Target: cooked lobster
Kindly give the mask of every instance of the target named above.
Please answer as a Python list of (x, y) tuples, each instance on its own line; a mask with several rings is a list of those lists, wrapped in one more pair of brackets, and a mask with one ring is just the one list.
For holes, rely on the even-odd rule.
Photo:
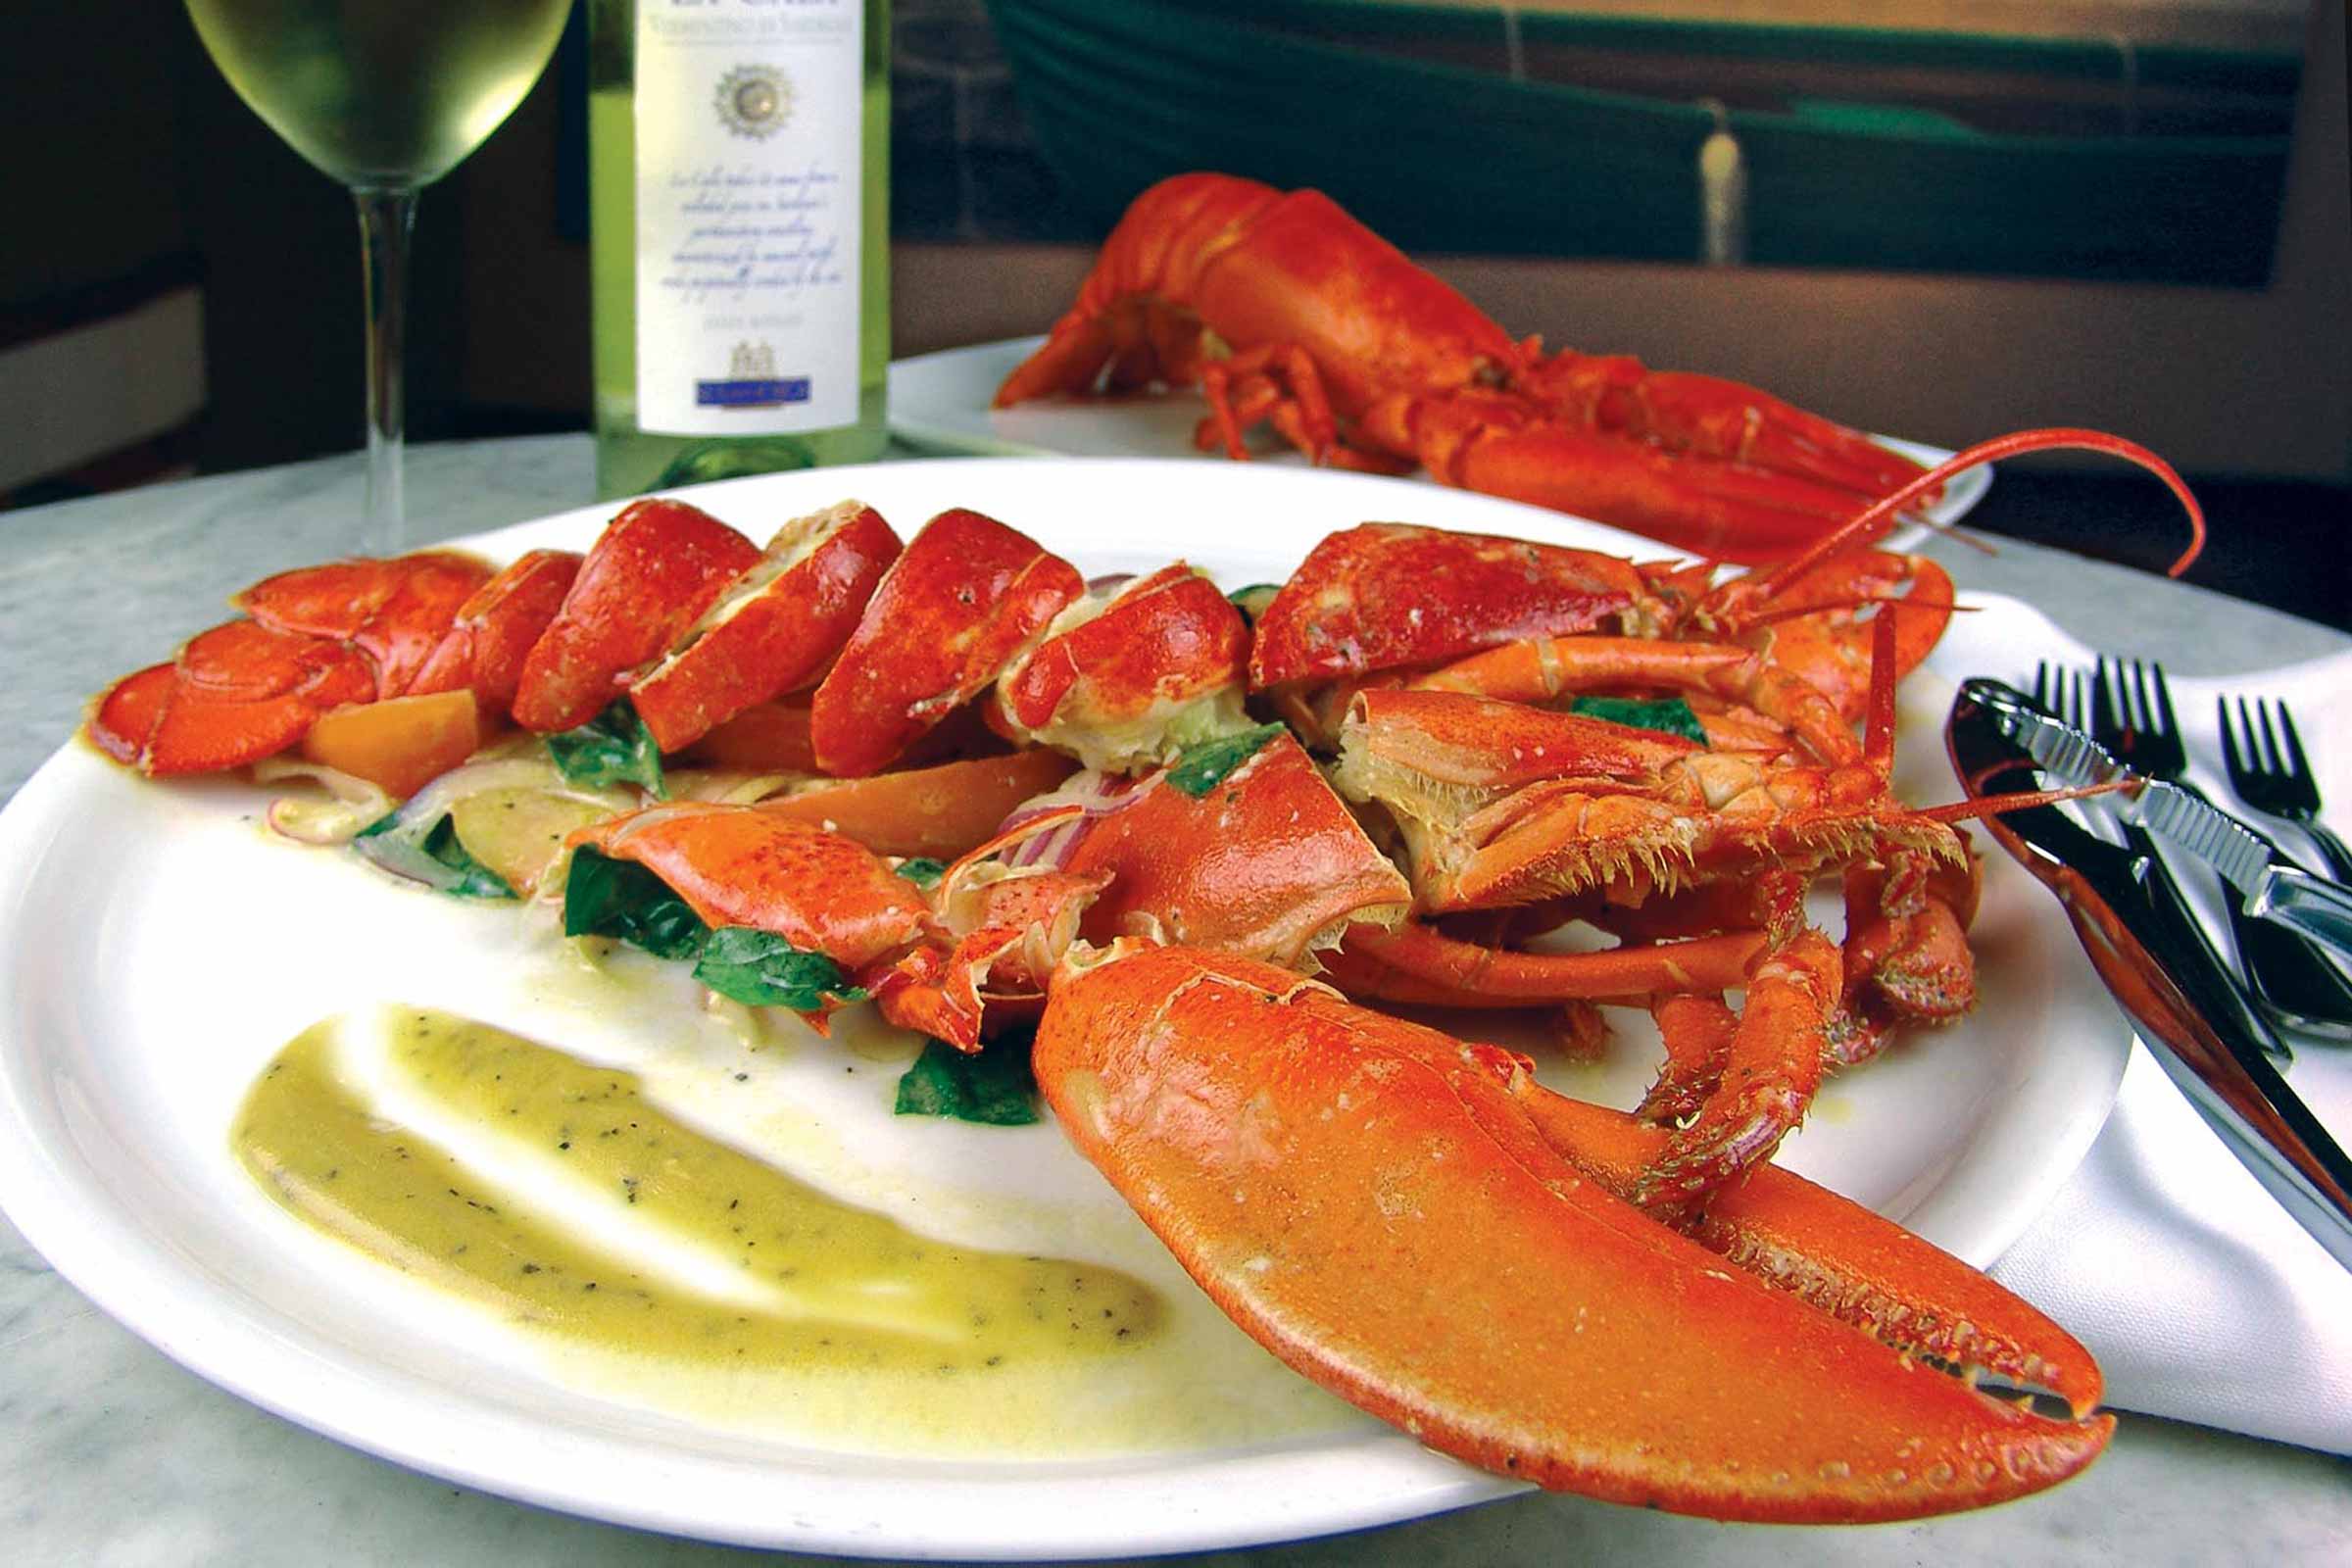
[[(1901, 490), (1806, 557), (1717, 586), (1700, 571), (1522, 541), (1375, 524), (1331, 536), (1249, 622), (1189, 566), (1089, 589), (1078, 569), (998, 519), (954, 510), (906, 541), (854, 503), (788, 524), (765, 554), (689, 505), (639, 502), (582, 557), (531, 555), (502, 572), (447, 554), (288, 572), (241, 598), (248, 613), (98, 698), (86, 728), (108, 755), (153, 774), (241, 765), (296, 744), (320, 716), (462, 690), (489, 722), (552, 729), (622, 697), (662, 714), (662, 750), (735, 745), (802, 783), (760, 802), (655, 801), (580, 827), (568, 845), (651, 869), (712, 927), (754, 927), (837, 967), (809, 1021), (869, 996), (887, 1018), (976, 1052), (1005, 1026), (1035, 1021), (1038, 1082), (1065, 1130), (1225, 1311), (1295, 1368), (1449, 1455), (1544, 1486), (1720, 1518), (1829, 1521), (1913, 1517), (2020, 1496), (2080, 1470), (2109, 1439), (2096, 1366), (2065, 1332), (1962, 1263), (1768, 1162), (1821, 1078), (1899, 1026), (1949, 1017), (1970, 996), (1971, 858), (1947, 809), (1910, 808), (1886, 788), (1894, 680), (1929, 651), (1953, 606), (1950, 581), (1928, 562), (1867, 550)], [(1575, 1103), (1537, 1086), (1527, 1059), (1360, 1005), (1381, 997), (1439, 1005), (1651, 1006), (1670, 1047), (1657, 1088), (1633, 1116)], [(1698, 732), (1682, 738), (1555, 708), (1558, 701), (1681, 694)], [(1840, 876), (1850, 911), (1842, 948), (1803, 922), (1803, 887)], [(1604, 953), (1533, 953), (1530, 938), (1576, 919), (1620, 935)], [(1976, 1391), (1979, 1370), (2064, 1402), (2052, 1416)], [(955, 854), (928, 892), (893, 871), (906, 854)]]
[(1108, 236), (1070, 309), (994, 395), (1000, 409), (1038, 399), (1199, 386), (1208, 406), (1195, 436), (1200, 448), (1246, 459), (1248, 431), (1261, 422), (1317, 464), (1399, 474), (1420, 467), (1440, 482), (1523, 501), (1623, 527), (1714, 560), (1746, 564), (1783, 562), (1836, 534), (1866, 505), (1900, 493), (1902, 507), (1933, 500), (1937, 482), (1919, 483), (1921, 466), (1868, 436), (1736, 381), (1698, 373), (1651, 370), (1632, 356), (1544, 351), (1541, 337), (1517, 338), (1317, 190), (1284, 191), (1224, 173), (1197, 172), (1167, 178), (1139, 195)]
[(1186, 173), (1145, 190), (1111, 232), (1073, 305), (1039, 350), (998, 388), (997, 405), (1158, 385), (1200, 387), (1209, 407), (1198, 439), (1242, 459), (1248, 429), (1263, 421), (1317, 463), (1394, 472), (1422, 467), (1440, 481), (1579, 514), (1722, 560), (1748, 563), (1785, 558), (1919, 473), (1920, 466), (1866, 436), (1739, 383), (1700, 374), (1651, 371), (1632, 357), (1543, 352), (1540, 338), (1518, 339), (1326, 197), (1215, 173)]

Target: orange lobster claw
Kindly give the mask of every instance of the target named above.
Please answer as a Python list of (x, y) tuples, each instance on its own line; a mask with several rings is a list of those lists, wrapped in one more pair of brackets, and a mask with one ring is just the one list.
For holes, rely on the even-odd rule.
[(879, 858), (851, 839), (758, 807), (680, 802), (659, 805), (595, 823), (570, 835), (565, 844), (643, 864), (661, 878), (710, 927), (745, 926), (777, 934), (800, 950), (821, 954), (853, 972), (896, 953), (925, 934), (929, 910), (912, 883), (895, 874)]
[(1309, 554), (1258, 617), (1250, 664), (1252, 691), (1303, 680), (1330, 680), (1401, 666), (1430, 664), (1519, 639), (1585, 631), (1636, 608), (1646, 588), (1639, 571), (1624, 560), (1556, 546), (1402, 524), (1369, 523), (1327, 536)]
[(2113, 1420), (2057, 1421), (1987, 1396), (1734, 1267), (1704, 1246), (1644, 1217), (1558, 1152), (1512, 1087), (1513, 1057), (1347, 1004), (1281, 968), (1185, 949), (1143, 949), (1057, 978), (1033, 1050), (1041, 1086), (1065, 1130), (1227, 1314), (1293, 1368), (1435, 1448), (1498, 1474), (1606, 1499), (1726, 1519), (1789, 1522), (1886, 1520), (1941, 1513), (2012, 1498), (2064, 1480), (2104, 1448)]
[[(2019, 1387), (2047, 1389), (2078, 1415), (2095, 1408), (2103, 1396), (2103, 1378), (2088, 1350), (2050, 1319), (1989, 1278), (1886, 1218), (1777, 1165), (1765, 1164), (1714, 1195), (1688, 1227), (1692, 1238), (1727, 1260), (1900, 1350), (1932, 1356), (1953, 1367), (1977, 1366)], [(1618, 1198), (1630, 1200), (1668, 1146), (1669, 1130), (1546, 1090), (1522, 1069), (1509, 1072), (1510, 1090), (1551, 1147)]]
[(1083, 934), (1099, 943), (1123, 935), (1208, 946), (1296, 968), (1311, 967), (1318, 951), (1336, 944), (1351, 922), (1393, 926), (1409, 908), (1412, 892), (1388, 858), (1375, 848), (1298, 742), (1278, 733), (1203, 796), (1177, 787), (1166, 773), (1155, 774), (1088, 826), (1062, 868), (1075, 874), (1109, 871), (1113, 880), (1089, 909)]
[(632, 503), (608, 525), (582, 563), (558, 613), (525, 657), (513, 711), (521, 726), (542, 733), (561, 732), (584, 724), (623, 692), (630, 674), (663, 654), (735, 578), (758, 563), (761, 553), (747, 537), (698, 508), (657, 497)]

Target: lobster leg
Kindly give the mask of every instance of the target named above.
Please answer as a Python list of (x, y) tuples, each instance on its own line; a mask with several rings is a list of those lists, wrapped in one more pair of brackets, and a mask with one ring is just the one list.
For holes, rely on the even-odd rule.
[(1708, 1195), (1769, 1159), (1784, 1136), (1800, 1122), (1821, 1081), (1827, 1020), (1838, 998), (1841, 978), (1837, 952), (1820, 935), (1807, 931), (1758, 965), (1748, 979), (1745, 1005), (1728, 1044), (1722, 1069), (1689, 1125), (1677, 1128), (1640, 1182), (1635, 1200), (1659, 1217), (1680, 1216)]
[(1296, 1369), (1428, 1445), (1498, 1474), (1609, 1499), (1727, 1519), (1813, 1522), (1919, 1517), (2020, 1496), (2076, 1473), (2105, 1446), (2112, 1421), (2056, 1422), (1984, 1396), (1876, 1344), (1869, 1335), (1724, 1264), (1714, 1251), (1644, 1217), (1560, 1155), (1512, 1090), (1508, 1055), (1349, 1005), (1286, 971), (1183, 949), (1152, 949), (1062, 971), (1043, 1016), (1033, 1057), (1046, 1096), (1068, 1134), (1233, 1320)]
[(1564, 351), (1532, 366), (1527, 381), (1592, 428), (1624, 433), (1706, 457), (1801, 476), (1867, 498), (1888, 493), (1922, 473), (1920, 466), (1854, 430), (1732, 379), (1690, 372), (1650, 370), (1633, 356), (1592, 356)]
[(1626, 945), (1596, 952), (1558, 954), (1517, 952), (1455, 939), (1418, 921), (1407, 921), (1389, 933), (1363, 923), (1350, 928), (1342, 948), (1323, 957), (1329, 978), (1347, 994), (1415, 1004), (1488, 1008), (1512, 1008), (1567, 1001), (1634, 1001), (1666, 991), (1717, 992), (1743, 984), (1748, 965), (1762, 955), (1767, 940), (1762, 932), (1734, 932), (1684, 941)]
[(1539, 422), (1490, 393), (1466, 392), (1375, 409), (1363, 421), (1377, 443), (1411, 451), (1439, 482), (1608, 522), (1717, 560), (1750, 564), (1780, 560), (1851, 516), (1863, 498), (1829, 484), (1741, 463), (1709, 460), (1557, 423)]
[(1730, 1058), (1740, 1017), (1717, 996), (1685, 995), (1661, 998), (1651, 1006), (1666, 1052), (1658, 1076), (1633, 1114), (1653, 1125), (1668, 1126), (1696, 1116), (1706, 1098), (1721, 1082)]

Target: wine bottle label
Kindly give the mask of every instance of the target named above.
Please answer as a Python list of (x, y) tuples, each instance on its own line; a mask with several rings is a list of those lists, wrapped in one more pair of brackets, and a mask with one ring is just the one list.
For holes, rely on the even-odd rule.
[(852, 425), (858, 416), (858, 368), (862, 4), (856, 0), (638, 0), (635, 66), (637, 411), (641, 429), (673, 434), (755, 435)]

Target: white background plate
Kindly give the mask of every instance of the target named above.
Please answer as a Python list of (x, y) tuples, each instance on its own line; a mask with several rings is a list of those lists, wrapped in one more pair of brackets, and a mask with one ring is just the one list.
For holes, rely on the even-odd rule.
[[(963, 347), (897, 361), (889, 368), (888, 405), (890, 429), (905, 442), (936, 452), (988, 456), (1038, 456), (1173, 458), (1225, 462), (1222, 454), (1200, 453), (1192, 439), (1204, 406), (1192, 390), (1089, 401), (1048, 400), (1001, 410), (990, 407), (998, 385), (1044, 340), (1042, 335)], [(1942, 496), (1921, 514), (1934, 527), (1956, 523), (1979, 503), (1991, 484), (1992, 466), (1979, 465), (1946, 483)], [(1951, 458), (1952, 451), (1882, 435), (1874, 439), (1927, 466)], [(1909, 523), (1890, 532), (1886, 545), (1896, 550), (1914, 549), (1927, 530)], [(1294, 450), (1268, 448), (1255, 461), (1285, 466), (1306, 467), (1305, 459)], [(1406, 481), (1434, 485), (1424, 472), (1415, 471)], [(1655, 554), (1654, 541), (1642, 548)]]
[[(225, 1131), (251, 1076), (276, 1046), (317, 1018), (377, 997), (466, 1010), (587, 1054), (653, 1063), (641, 1017), (606, 1016), (525, 984), (521, 917), (395, 890), (343, 857), (268, 842), (250, 821), (266, 796), (232, 781), (145, 785), (74, 744), (49, 760), (0, 818), (0, 1196), (32, 1244), (98, 1304), (197, 1373), (318, 1431), (422, 1470), (514, 1497), (635, 1526), (741, 1543), (870, 1555), (1033, 1558), (1161, 1552), (1291, 1539), (1433, 1513), (1512, 1491), (1366, 1421), (1311, 1438), (1203, 1451), (1025, 1463), (876, 1458), (717, 1430), (569, 1388), (538, 1372), (503, 1334), (419, 1302), (415, 1286), (305, 1233), (258, 1195), (229, 1155)], [(2128, 1039), (2053, 903), (2002, 858), (1991, 857), (1977, 936), (1984, 1002), (1969, 1021), (1835, 1081), (1785, 1159), (1983, 1265), (2014, 1239), (2075, 1167), (2108, 1112)], [(946, 505), (973, 506), (1019, 526), (1093, 573), (1147, 569), (1180, 555), (1212, 568), (1227, 587), (1282, 577), (1325, 532), (1373, 516), (1449, 524), (1626, 552), (1643, 547), (1592, 525), (1482, 497), (1312, 471), (1184, 462), (928, 462), (767, 476), (697, 488), (692, 499), (760, 539), (790, 517), (853, 494), (880, 508), (906, 535)], [(894, 1212), (982, 1215), (993, 1194), (1066, 1202), (1073, 1233), (1115, 1232), (1110, 1252), (1174, 1271), (1050, 1124), (1011, 1132), (895, 1120), (886, 1113), (893, 1068), (844, 1076), (824, 1047), (696, 1060), (696, 1046), (672, 1078), (756, 1062), (761, 1091), (840, 1134), (793, 1146), (796, 1169)], [(1938, 728), (1949, 686), (1930, 679), (1904, 712), (1903, 770), (1911, 799), (1950, 798)], [(588, 545), (613, 508), (570, 513), (475, 541), (498, 561), (539, 544)], [(1629, 1104), (1650, 1070), (1637, 1051), (1560, 1078), (1574, 1092)]]

